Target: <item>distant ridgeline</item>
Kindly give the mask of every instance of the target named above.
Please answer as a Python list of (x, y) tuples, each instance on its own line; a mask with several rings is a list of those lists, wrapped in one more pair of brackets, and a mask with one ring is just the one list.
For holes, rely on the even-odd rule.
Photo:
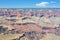
[(27, 17), (31, 16), (42, 17), (43, 14), (45, 17), (49, 16), (47, 17), (56, 16), (60, 16), (60, 8), (0, 8), (0, 16), (7, 16), (14, 17), (19, 16), (17, 17), (29, 16)]

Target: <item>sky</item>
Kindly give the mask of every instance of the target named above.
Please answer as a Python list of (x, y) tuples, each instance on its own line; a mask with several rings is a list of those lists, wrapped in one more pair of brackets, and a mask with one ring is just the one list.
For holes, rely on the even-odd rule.
[(0, 8), (60, 8), (60, 0), (0, 0)]

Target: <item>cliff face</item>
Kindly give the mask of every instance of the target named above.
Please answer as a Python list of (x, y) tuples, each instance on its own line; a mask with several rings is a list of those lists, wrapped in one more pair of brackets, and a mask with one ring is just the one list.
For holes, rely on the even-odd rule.
[[(18, 9), (14, 10), (13, 9), (0, 9), (0, 23), (3, 27), (7, 27), (8, 28), (8, 30), (16, 29), (14, 31), (18, 31), (21, 32), (22, 31), (22, 32), (30, 32), (30, 31), (36, 31), (36, 32), (46, 32), (46, 33), (52, 33), (55, 32), (56, 29), (58, 30), (60, 30), (59, 24), (60, 24), (60, 9), (43, 9), (43, 10), (42, 9), (38, 9), (38, 10), (35, 9), (34, 11), (33, 9), (29, 9), (28, 11), (27, 9), (24, 10), (24, 9), (23, 10), (18, 10)], [(45, 29), (41, 29), (45, 27)], [(57, 29), (58, 27), (59, 29)], [(53, 28), (56, 28), (56, 29)], [(45, 30), (45, 29), (47, 29)], [(19, 31), (20, 30), (20, 31)]]

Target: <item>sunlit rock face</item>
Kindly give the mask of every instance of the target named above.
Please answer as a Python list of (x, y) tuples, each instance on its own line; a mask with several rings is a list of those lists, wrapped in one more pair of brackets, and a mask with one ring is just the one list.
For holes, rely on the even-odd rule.
[[(32, 9), (3, 9), (4, 8), (0, 9), (0, 34), (1, 32), (5, 34), (15, 34), (15, 33), (18, 33), (18, 34), (24, 34), (25, 36), (24, 37), (27, 37), (29, 40), (39, 40), (42, 39), (45, 35), (47, 35), (47, 34), (54, 34), (54, 35), (60, 36), (60, 9), (34, 9), (32, 8)], [(3, 31), (4, 29), (5, 31)], [(6, 28), (7, 28), (7, 29)], [(6, 29), (6, 30), (5, 29)], [(35, 36), (36, 36), (36, 37)], [(17, 40), (18, 40), (18, 39)]]

